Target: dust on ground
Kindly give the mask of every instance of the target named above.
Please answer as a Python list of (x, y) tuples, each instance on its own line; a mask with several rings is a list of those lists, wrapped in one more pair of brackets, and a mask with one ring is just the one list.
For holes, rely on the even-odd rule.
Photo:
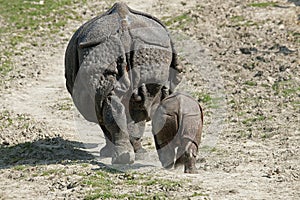
[[(0, 199), (89, 199), (106, 198), (111, 199), (126, 198), (209, 199), (300, 199), (299, 165), (300, 123), (300, 55), (299, 1), (210, 1), (156, 1), (126, 1), (131, 8), (149, 13), (159, 18), (168, 26), (175, 40), (181, 61), (185, 68), (184, 79), (178, 89), (186, 91), (197, 97), (204, 109), (205, 115), (204, 135), (197, 165), (200, 173), (196, 175), (187, 175), (177, 171), (167, 171), (147, 159), (127, 168), (125, 172), (120, 172), (110, 167), (109, 160), (100, 160), (96, 157), (99, 149), (104, 143), (103, 136), (98, 127), (82, 120), (74, 107), (64, 84), (64, 52), (69, 39), (76, 29), (85, 21), (107, 10), (114, 2), (90, 1), (83, 6), (75, 3), (74, 7), (83, 17), (82, 21), (70, 20), (61, 32), (54, 39), (36, 38), (37, 43), (44, 41), (44, 46), (30, 46), (25, 53), (15, 55), (13, 59), (16, 69), (9, 73), (9, 78), (1, 85), (0, 174)], [(156, 157), (149, 127), (144, 139), (144, 146)], [(21, 51), (27, 44), (18, 44)]]

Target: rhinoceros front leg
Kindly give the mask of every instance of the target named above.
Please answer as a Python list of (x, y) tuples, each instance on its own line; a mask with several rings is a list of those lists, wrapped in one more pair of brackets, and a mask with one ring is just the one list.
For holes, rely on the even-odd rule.
[(103, 118), (102, 124), (104, 125), (106, 130), (110, 133), (112, 142), (114, 145), (114, 150), (112, 158), (112, 164), (129, 164), (134, 162), (134, 151), (132, 145), (131, 145), (127, 128), (127, 122), (126, 118), (125, 109), (123, 105), (118, 97), (114, 95), (109, 95), (103, 104), (103, 110), (102, 114)]
[(142, 142), (142, 138), (145, 130), (145, 121), (137, 122), (131, 121), (133, 122), (128, 123), (128, 130), (130, 137), (130, 141), (134, 149), (135, 155), (135, 159), (138, 160), (143, 160), (147, 151), (143, 148), (141, 142)]

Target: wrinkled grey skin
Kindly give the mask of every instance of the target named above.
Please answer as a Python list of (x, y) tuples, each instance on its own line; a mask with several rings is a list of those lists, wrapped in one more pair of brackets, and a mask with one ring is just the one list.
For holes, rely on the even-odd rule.
[(66, 86), (73, 99), (75, 105), (86, 120), (99, 124), (106, 137), (107, 144), (100, 152), (100, 156), (112, 156), (112, 164), (125, 164), (134, 162), (135, 153), (145, 152), (141, 145), (141, 138), (143, 134), (145, 126), (145, 122), (150, 119), (150, 111), (160, 93), (162, 86), (172, 91), (179, 81), (178, 74), (180, 70), (177, 63), (177, 56), (168, 32), (162, 23), (155, 18), (147, 14), (132, 10), (123, 3), (116, 3), (112, 8), (102, 15), (92, 19), (84, 24), (75, 32), (68, 45), (65, 55), (65, 68)]
[(198, 173), (195, 166), (198, 149), (201, 139), (203, 120), (203, 115), (201, 107), (198, 102), (188, 95), (180, 93), (173, 93), (162, 100), (154, 113), (152, 123), (152, 130), (158, 155), (163, 167), (168, 169), (172, 168), (175, 163), (175, 168), (184, 165), (184, 173)]

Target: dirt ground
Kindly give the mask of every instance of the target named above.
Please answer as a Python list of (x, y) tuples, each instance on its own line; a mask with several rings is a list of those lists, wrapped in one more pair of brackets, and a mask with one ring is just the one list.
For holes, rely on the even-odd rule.
[[(64, 71), (64, 54), (68, 41), (76, 29), (87, 20), (105, 11), (113, 5), (112, 1), (96, 1), (92, 0), (83, 6), (77, 4), (73, 7), (83, 16), (83, 21), (69, 20), (65, 27), (54, 37), (42, 37), (34, 39), (37, 44), (33, 46), (25, 42), (17, 46), (21, 53), (12, 56), (15, 69), (8, 74), (9, 78), (1, 84), (0, 143), (0, 199), (143, 199), (300, 199), (300, 43), (300, 2), (281, 0), (275, 1), (234, 1), (188, 0), (159, 1), (155, 0), (125, 1), (131, 8), (152, 14), (163, 21), (170, 30), (184, 68), (184, 79), (176, 90), (188, 92), (198, 99), (204, 109), (205, 124), (198, 162), (199, 174), (187, 175), (178, 170), (165, 170), (161, 168), (156, 155), (149, 124), (142, 143), (149, 153), (147, 157), (129, 166), (111, 166), (109, 159), (99, 158), (99, 150), (104, 144), (103, 134), (98, 126), (84, 121), (75, 108), (65, 86)], [(95, 178), (102, 181), (100, 185), (90, 184)], [(24, 50), (23, 46), (31, 46)]]

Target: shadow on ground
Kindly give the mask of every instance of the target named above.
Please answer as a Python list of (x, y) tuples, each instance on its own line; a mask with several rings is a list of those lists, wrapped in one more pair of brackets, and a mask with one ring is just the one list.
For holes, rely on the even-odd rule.
[(56, 164), (61, 163), (59, 164), (78, 163), (93, 163), (98, 165), (100, 170), (104, 170), (110, 172), (121, 172), (129, 170), (134, 170), (146, 167), (153, 167), (153, 165), (137, 163), (130, 165), (111, 165), (110, 162), (111, 158), (104, 158), (104, 162), (98, 160), (91, 152), (88, 152), (84, 149), (92, 148), (96, 145), (94, 144), (89, 144), (88, 148), (87, 148), (86, 144), (79, 142), (66, 140), (60, 137), (56, 137), (54, 138), (50, 138), (37, 140), (37, 141), (21, 143), (13, 146), (0, 145), (0, 169), (6, 169), (11, 168), (18, 165), (28, 165), (32, 166), (39, 165)]
[(83, 144), (79, 142), (66, 140), (60, 137), (53, 138), (43, 139), (31, 142), (27, 142), (19, 144), (12, 146), (0, 146), (0, 169), (8, 168), (12, 167), (16, 165), (30, 165), (47, 164), (62, 163), (70, 161), (85, 162), (94, 160), (94, 156), (83, 150), (80, 149), (85, 147)]
[(300, 6), (300, 0), (288, 0), (288, 2), (292, 2), (293, 3), (297, 6)]

